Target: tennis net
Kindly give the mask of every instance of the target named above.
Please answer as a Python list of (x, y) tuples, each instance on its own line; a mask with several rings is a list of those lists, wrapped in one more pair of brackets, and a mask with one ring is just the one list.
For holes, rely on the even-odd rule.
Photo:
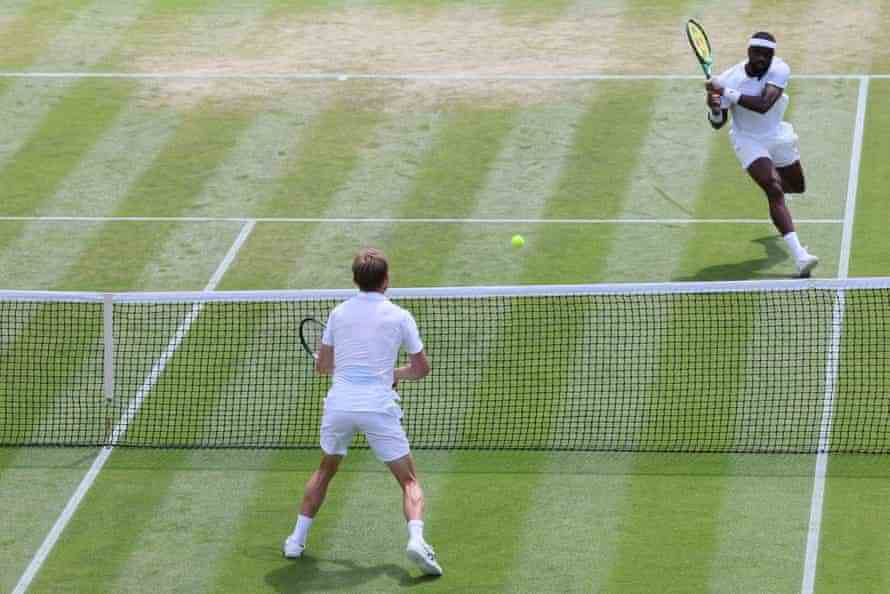
[[(390, 290), (389, 297), (415, 314), (434, 371), (427, 379), (399, 384), (406, 430), (414, 448), (704, 452), (890, 452), (890, 279), (849, 280)], [(234, 448), (315, 448), (328, 379), (316, 376), (297, 338), (300, 321), (308, 315), (324, 321), (331, 309), (353, 291), (118, 294), (7, 292), (0, 294), (0, 445), (189, 447)]]

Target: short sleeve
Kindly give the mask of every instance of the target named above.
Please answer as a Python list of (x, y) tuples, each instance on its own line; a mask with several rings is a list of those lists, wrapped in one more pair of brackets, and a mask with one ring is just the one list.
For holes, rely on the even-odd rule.
[(416, 322), (412, 315), (406, 311), (401, 324), (402, 344), (409, 354), (416, 354), (423, 350), (424, 346), (421, 340)]
[(771, 67), (765, 79), (765, 84), (772, 85), (784, 89), (786, 86), (790, 77), (790, 68), (785, 62), (781, 62)]
[(329, 346), (333, 346), (333, 321), (335, 316), (335, 312), (331, 312), (325, 325), (321, 341), (323, 345)]

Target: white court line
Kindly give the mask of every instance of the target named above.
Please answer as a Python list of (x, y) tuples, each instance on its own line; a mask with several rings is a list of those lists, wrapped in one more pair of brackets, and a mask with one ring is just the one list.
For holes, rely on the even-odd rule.
[[(702, 80), (702, 75), (662, 74), (480, 74), (458, 73), (356, 73), (340, 72), (300, 73), (192, 72), (0, 72), (0, 78), (94, 79), (149, 79), (162, 80), (167, 79), (184, 80), (188, 79), (203, 80), (260, 80), (325, 81), (372, 80), (434, 81), (597, 81), (622, 80)], [(881, 79), (890, 78), (890, 74), (795, 74), (794, 79), (817, 80), (859, 80), (872, 78)]]
[[(531, 224), (535, 225), (554, 224), (592, 225), (599, 224), (772, 224), (769, 219), (707, 219), (673, 218), (664, 219), (652, 218), (571, 219), (507, 218), (368, 218), (350, 217), (328, 218), (295, 217), (259, 218), (221, 217), (159, 217), (121, 216), (117, 217), (63, 216), (0, 216), (0, 221), (73, 222), (196, 222), (219, 223), (223, 222), (254, 223), (353, 223), (386, 224), (404, 223), (411, 224)], [(845, 219), (796, 219), (797, 223), (814, 224), (843, 224)]]
[[(102, 449), (63, 510), (16, 585), (13, 594), (24, 594), (35, 577), (114, 449), (113, 445)], [(163, 354), (153, 366), (149, 374), (125, 413), (115, 427), (110, 441), (115, 444), (119, 438), (124, 435), (129, 424), (138, 412), (144, 399), (153, 387), (203, 307), (203, 303), (196, 303), (178, 328)], [(253, 221), (247, 221), (233, 244), (207, 284), (204, 291), (213, 291), (216, 287), (254, 227)]]
[[(801, 594), (812, 594), (814, 590), (819, 547), (831, 429), (839, 361), (840, 343), (845, 304), (844, 290), (838, 290), (833, 310), (831, 339), (829, 346), (826, 366), (825, 391), (811, 502), (804, 571)], [(848, 275), (851, 243), (859, 176), (869, 81), (863, 78), (860, 82), (844, 217), (844, 222), (838, 270), (838, 277), (845, 280)]]

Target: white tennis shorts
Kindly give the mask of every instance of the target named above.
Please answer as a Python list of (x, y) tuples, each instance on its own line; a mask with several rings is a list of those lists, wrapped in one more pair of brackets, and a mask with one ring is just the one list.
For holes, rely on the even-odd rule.
[(361, 412), (325, 410), (322, 419), (320, 437), (320, 444), (323, 451), (329, 455), (345, 456), (356, 433), (363, 433), (377, 458), (384, 463), (393, 461), (408, 455), (410, 451), (408, 440), (401, 423), (401, 411), (397, 406), (391, 412)]
[(746, 169), (757, 159), (765, 157), (771, 159), (776, 167), (787, 167), (800, 159), (798, 136), (790, 123), (782, 122), (776, 134), (769, 137), (757, 137), (729, 132), (734, 151), (743, 168)]

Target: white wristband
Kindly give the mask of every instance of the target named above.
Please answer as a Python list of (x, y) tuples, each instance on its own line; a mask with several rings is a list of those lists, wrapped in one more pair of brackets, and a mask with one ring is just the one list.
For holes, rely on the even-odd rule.
[(729, 102), (733, 104), (737, 104), (740, 100), (741, 94), (738, 90), (730, 88), (726, 88), (723, 92), (723, 96), (726, 97)]
[(715, 112), (710, 110), (708, 112), (708, 117), (711, 122), (717, 124), (723, 124), (724, 118), (722, 111)]

